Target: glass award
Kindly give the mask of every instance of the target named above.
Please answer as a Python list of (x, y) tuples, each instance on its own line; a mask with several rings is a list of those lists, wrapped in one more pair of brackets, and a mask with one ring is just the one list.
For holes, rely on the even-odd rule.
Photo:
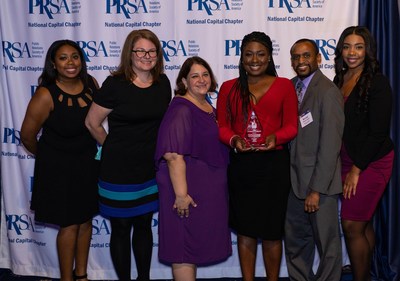
[(265, 146), (265, 140), (263, 136), (262, 128), (258, 118), (254, 111), (251, 111), (251, 113), (247, 127), (246, 125), (245, 139), (248, 145), (255, 148)]

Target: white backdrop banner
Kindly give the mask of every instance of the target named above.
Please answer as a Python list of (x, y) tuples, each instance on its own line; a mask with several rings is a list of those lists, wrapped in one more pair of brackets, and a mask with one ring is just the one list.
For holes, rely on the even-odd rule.
[[(113, 69), (117, 67), (124, 40), (131, 30), (142, 28), (152, 29), (159, 37), (164, 51), (165, 71), (173, 86), (182, 63), (187, 57), (198, 55), (207, 60), (213, 69), (219, 83), (237, 76), (241, 40), (243, 36), (253, 31), (263, 31), (271, 37), (274, 47), (274, 58), (279, 76), (290, 78), (294, 76), (290, 63), (289, 49), (296, 40), (305, 37), (316, 41), (323, 58), (320, 68), (331, 79), (334, 75), (334, 52), (339, 35), (344, 28), (358, 23), (358, 1), (298, 0), (24, 0), (20, 1), (1, 1), (0, 26), (1, 53), (0, 58), (0, 119), (2, 200), (0, 240), (0, 268), (10, 268), (15, 274), (40, 276), (59, 277), (58, 263), (55, 245), (57, 230), (46, 225), (35, 223), (33, 214), (29, 208), (30, 204), (33, 170), (35, 158), (26, 151), (20, 142), (20, 129), (27, 105), (37, 86), (37, 80), (43, 68), (46, 52), (53, 40), (70, 39), (78, 42), (84, 51), (89, 73), (93, 75), (101, 84)], [(110, 223), (100, 215), (93, 219), (93, 237), (91, 243), (88, 273), (91, 279), (116, 279), (109, 252)], [(198, 269), (199, 278), (224, 277), (240, 277), (240, 270), (236, 248), (236, 236), (232, 234), (234, 255), (225, 262), (217, 265)], [(170, 268), (159, 263), (157, 257), (158, 244), (157, 219), (156, 213), (153, 220), (154, 243), (151, 275), (152, 279), (171, 279)], [(260, 251), (256, 271), (257, 276), (266, 276)], [(283, 260), (280, 276), (287, 276), (286, 266)], [(219, 90), (211, 95), (215, 102)], [(132, 263), (132, 277), (137, 275)]]

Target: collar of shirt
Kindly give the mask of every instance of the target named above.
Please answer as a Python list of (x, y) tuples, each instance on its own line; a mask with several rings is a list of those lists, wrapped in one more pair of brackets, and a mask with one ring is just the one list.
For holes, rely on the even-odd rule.
[(303, 92), (304, 94), (307, 90), (309, 84), (311, 80), (315, 74), (315, 72), (312, 73), (312, 74), (302, 80), (299, 78), (296, 84), (297, 87), (297, 83), (300, 81), (302, 81), (303, 85), (304, 85), (303, 88)]

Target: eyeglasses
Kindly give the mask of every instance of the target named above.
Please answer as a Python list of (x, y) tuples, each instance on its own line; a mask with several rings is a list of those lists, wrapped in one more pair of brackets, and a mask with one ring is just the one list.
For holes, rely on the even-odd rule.
[(150, 58), (154, 58), (157, 57), (157, 51), (155, 50), (151, 50), (147, 51), (143, 50), (132, 50), (133, 54), (134, 52), (138, 58), (142, 58), (146, 56), (147, 54)]
[(307, 61), (311, 58), (311, 54), (307, 52), (307, 53), (292, 55), (291, 58), (292, 61), (299, 61), (301, 57), (305, 60)]

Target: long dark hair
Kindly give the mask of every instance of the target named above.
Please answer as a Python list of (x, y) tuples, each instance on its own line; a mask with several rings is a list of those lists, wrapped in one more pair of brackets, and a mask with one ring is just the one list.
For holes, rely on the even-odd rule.
[(368, 104), (369, 96), (368, 91), (371, 85), (371, 82), (374, 76), (380, 71), (379, 64), (376, 53), (376, 43), (374, 38), (368, 29), (363, 26), (350, 26), (344, 30), (340, 36), (335, 52), (335, 73), (334, 82), (340, 89), (343, 85), (344, 81), (344, 76), (348, 70), (348, 65), (344, 62), (342, 54), (344, 42), (345, 38), (350, 35), (353, 34), (360, 36), (364, 39), (365, 45), (365, 56), (364, 67), (356, 86), (358, 88), (359, 96), (357, 108), (357, 112), (368, 112)]
[(248, 76), (246, 71), (243, 65), (243, 51), (248, 44), (252, 42), (257, 42), (261, 44), (266, 47), (270, 55), (270, 59), (265, 74), (276, 77), (277, 73), (272, 54), (273, 54), (273, 49), (272, 42), (269, 36), (263, 32), (255, 31), (251, 33), (244, 36), (242, 40), (241, 48), (241, 54), (239, 64), (239, 76), (237, 80), (230, 91), (228, 95), (227, 104), (227, 118), (230, 123), (234, 124), (236, 120), (237, 112), (240, 102), (242, 103), (242, 109), (245, 125), (247, 118), (252, 94), (249, 89), (248, 82)]
[(81, 68), (80, 72), (78, 76), (82, 81), (85, 86), (87, 86), (88, 80), (87, 66), (82, 49), (79, 46), (76, 42), (66, 39), (54, 41), (49, 48), (46, 55), (44, 67), (42, 74), (38, 77), (38, 86), (45, 86), (55, 84), (58, 76), (58, 73), (54, 66), (56, 53), (62, 46), (68, 45), (76, 49), (80, 57), (81, 63)]
[(183, 82), (182, 83), (182, 78), (188, 79), (187, 78), (192, 66), (195, 64), (201, 65), (206, 68), (209, 73), (211, 79), (211, 83), (210, 87), (208, 91), (210, 92), (214, 92), (216, 90), (217, 84), (215, 77), (211, 68), (209, 64), (205, 60), (200, 57), (196, 56), (194, 56), (185, 60), (179, 72), (178, 76), (176, 80), (176, 85), (175, 94), (184, 95), (186, 94), (186, 88)]

